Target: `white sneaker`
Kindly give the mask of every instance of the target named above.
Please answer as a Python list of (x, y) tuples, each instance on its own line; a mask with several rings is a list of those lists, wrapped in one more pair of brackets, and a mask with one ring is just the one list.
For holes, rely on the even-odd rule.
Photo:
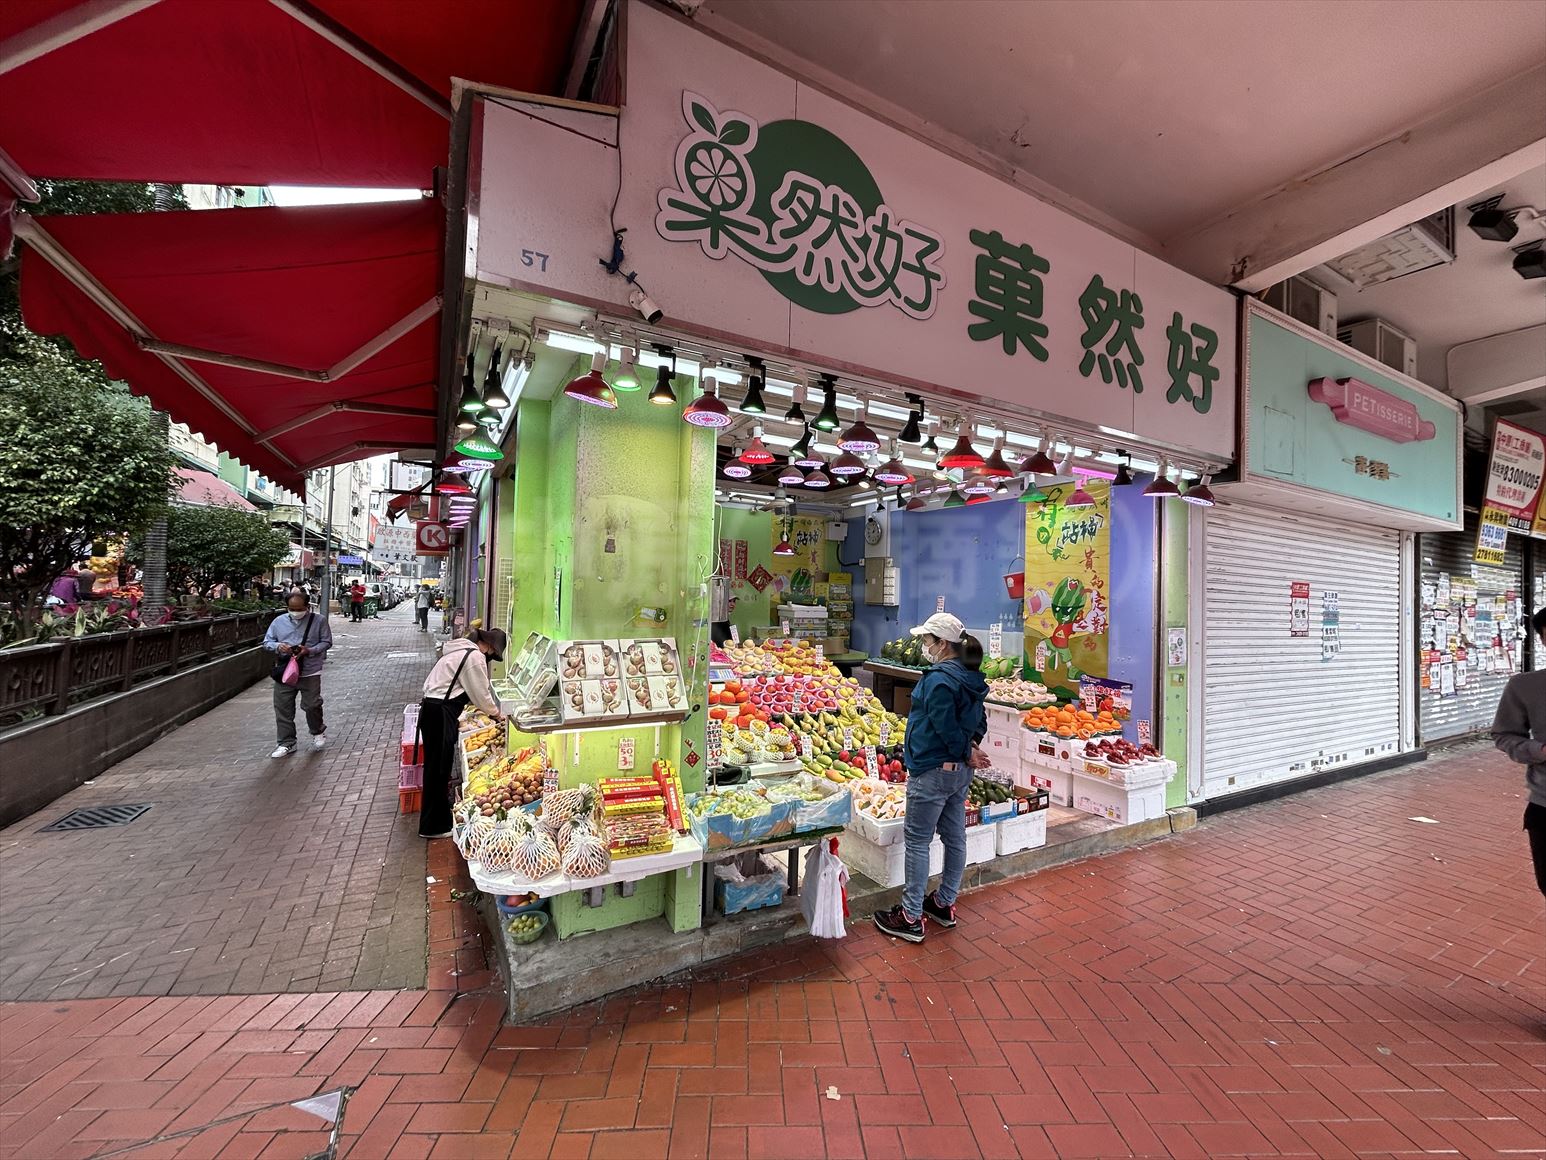
[(296, 749), (292, 746), (288, 746), (280, 745), (270, 755), (272, 759), (278, 759), (286, 757), (292, 754)]
[(325, 734), (315, 734), (312, 738), (312, 746), (313, 750), (321, 750), (325, 748), (326, 744), (326, 738)]

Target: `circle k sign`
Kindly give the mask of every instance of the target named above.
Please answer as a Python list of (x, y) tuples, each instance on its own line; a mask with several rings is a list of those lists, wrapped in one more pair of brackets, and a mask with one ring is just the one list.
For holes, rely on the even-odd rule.
[(435, 521), (421, 521), (416, 524), (416, 546), (418, 555), (448, 555), (450, 544), (450, 535), (447, 526)]

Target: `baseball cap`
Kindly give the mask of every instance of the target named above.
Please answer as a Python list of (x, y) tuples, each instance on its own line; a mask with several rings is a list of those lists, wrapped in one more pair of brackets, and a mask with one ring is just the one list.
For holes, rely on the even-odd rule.
[(477, 642), (490, 644), (492, 650), (491, 657), (496, 662), (503, 662), (508, 639), (506, 633), (499, 629), (487, 629), (477, 628), (472, 639)]
[(912, 628), (910, 631), (913, 636), (930, 635), (949, 642), (959, 643), (965, 631), (964, 623), (956, 616), (946, 613), (935, 613), (926, 619), (922, 625)]

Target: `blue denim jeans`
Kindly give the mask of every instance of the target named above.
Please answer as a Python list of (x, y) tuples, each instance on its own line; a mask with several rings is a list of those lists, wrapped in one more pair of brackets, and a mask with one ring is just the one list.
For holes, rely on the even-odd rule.
[(913, 919), (920, 915), (929, 876), (929, 848), (936, 831), (944, 846), (944, 863), (937, 895), (940, 904), (953, 905), (959, 891), (966, 859), (965, 800), (973, 774), (969, 768), (957, 770), (933, 769), (910, 774), (907, 784), (905, 826), (905, 883), (902, 904), (905, 913)]

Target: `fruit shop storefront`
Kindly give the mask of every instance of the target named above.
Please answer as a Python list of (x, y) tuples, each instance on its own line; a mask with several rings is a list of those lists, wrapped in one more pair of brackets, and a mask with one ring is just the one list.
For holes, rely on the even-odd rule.
[[(764, 941), (795, 925), (799, 866), (837, 834), (853, 898), (900, 882), (905, 726), (854, 659), (890, 660), (885, 645), (939, 606), (960, 615), (993, 653), (995, 768), (973, 789), (971, 861), (1008, 866), (1044, 841), (1053, 794), (1104, 827), (1143, 791), (1143, 817), (1162, 816), (1185, 747), (1185, 662), (1167, 670), (1159, 650), (1169, 618), (1185, 616), (1187, 523), (1234, 449), (1234, 299), (701, 33), (660, 9), (627, 3), (619, 23), (629, 82), (623, 111), (475, 93), (471, 100), (464, 395), (452, 468), (492, 464), (482, 619), (511, 633), (500, 693), (514, 709), (511, 729), (468, 732), (456, 836), (479, 886), (500, 900), (515, 1016), (554, 1001), (517, 993), (528, 976), (565, 975), (569, 1003)], [(695, 61), (692, 91), (672, 80), (680, 59)]]

